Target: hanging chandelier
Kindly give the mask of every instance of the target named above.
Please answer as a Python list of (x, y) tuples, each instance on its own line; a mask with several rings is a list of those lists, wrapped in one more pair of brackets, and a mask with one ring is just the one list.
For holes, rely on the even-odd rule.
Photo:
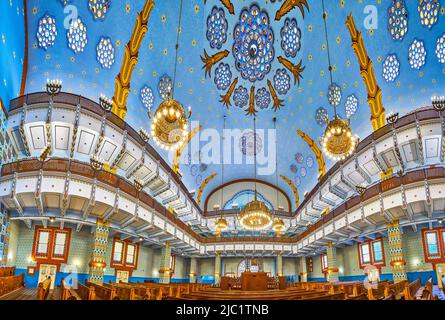
[(255, 183), (254, 200), (246, 204), (246, 205), (242, 210), (239, 215), (239, 222), (244, 229), (252, 231), (258, 231), (263, 230), (269, 228), (272, 224), (273, 220), (269, 209), (264, 202), (257, 200), (256, 179), (256, 127), (255, 123), (256, 119), (254, 116), (254, 168)]
[(242, 227), (247, 230), (254, 231), (258, 231), (263, 230), (269, 228), (272, 224), (272, 217), (269, 208), (261, 201), (257, 200), (255, 190), (255, 199), (247, 204), (243, 209), (239, 215), (239, 221)]
[(335, 115), (333, 120), (329, 121), (327, 125), (326, 129), (322, 137), (322, 144), (324, 153), (329, 157), (334, 160), (343, 160), (354, 152), (358, 142), (358, 137), (353, 135), (349, 119), (345, 120)]
[(191, 110), (188, 111), (188, 115), (186, 115), (182, 105), (177, 101), (171, 98), (169, 98), (160, 104), (153, 117), (151, 127), (151, 135), (156, 143), (162, 148), (168, 150), (174, 150), (178, 148), (186, 141), (188, 133), (188, 119), (191, 115)]
[(273, 223), (272, 228), (275, 232), (277, 237), (280, 237), (285, 227), (285, 225), (282, 219), (280, 218), (276, 218)]
[(226, 230), (228, 228), (228, 224), (225, 218), (221, 216), (216, 222), (215, 225), (215, 235), (218, 237), (220, 237), (222, 232)]
[(168, 94), (168, 98), (159, 105), (152, 118), (149, 109), (148, 114), (149, 118), (152, 119), (151, 127), (151, 135), (156, 144), (162, 148), (168, 150), (175, 150), (182, 146), (187, 139), (188, 131), (188, 120), (191, 116), (191, 107), (188, 108), (188, 112), (186, 113), (181, 103), (174, 99), (174, 87), (176, 79), (176, 74), (178, 58), (179, 37), (181, 29), (182, 7), (182, 2), (181, 0), (177, 34), (177, 39), (175, 48), (176, 52), (174, 69), (173, 84)]
[(326, 22), (327, 14), (325, 10), (324, 0), (322, 0), (323, 17), (328, 58), (329, 67), (328, 68), (330, 76), (330, 85), (328, 91), (328, 99), (334, 110), (334, 115), (333, 119), (328, 121), (324, 134), (322, 135), (321, 142), (324, 153), (330, 158), (336, 161), (343, 160), (354, 152), (358, 143), (358, 137), (353, 134), (350, 124), (350, 120), (348, 117), (346, 120), (339, 117), (336, 111), (336, 107), (340, 104), (341, 98), (341, 90), (339, 86), (333, 83), (332, 70), (328, 37), (327, 24)]

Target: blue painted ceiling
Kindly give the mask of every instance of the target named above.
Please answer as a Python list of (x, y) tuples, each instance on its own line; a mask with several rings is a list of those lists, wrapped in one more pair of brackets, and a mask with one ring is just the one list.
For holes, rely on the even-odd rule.
[[(243, 30), (243, 18), (248, 19), (255, 5), (263, 20), (257, 22), (257, 29), (269, 36), (264, 42), (267, 59), (259, 59), (258, 70), (265, 73), (255, 75), (255, 93), (262, 89), (256, 102), (258, 130), (274, 128), (273, 117), (277, 117), (278, 155), (278, 173), (289, 177), (295, 183), (301, 195), (313, 187), (318, 173), (315, 158), (308, 147), (296, 133), (297, 128), (307, 133), (317, 141), (325, 127), (317, 123), (316, 111), (322, 106), (331, 117), (334, 111), (328, 102), (327, 93), (330, 84), (325, 34), (323, 25), (321, 0), (308, 0), (309, 11), (304, 7), (304, 17), (297, 7), (277, 22), (273, 19), (284, 0), (233, 1), (234, 15), (230, 14), (226, 7), (219, 0), (183, 0), (182, 31), (179, 40), (177, 75), (175, 86), (175, 99), (193, 108), (192, 121), (198, 121), (206, 129), (213, 128), (221, 132), (223, 125), (223, 115), (227, 115), (227, 128), (252, 129), (254, 117), (246, 116), (245, 109), (236, 106), (232, 95), (232, 106), (227, 109), (219, 100), (236, 76), (239, 80), (236, 88), (243, 86), (249, 94), (252, 82), (242, 76), (242, 62), (247, 56), (234, 57), (234, 38), (239, 39), (235, 29)], [(419, 1), (396, 1), (328, 0), (326, 4), (328, 33), (333, 71), (333, 81), (341, 87), (342, 95), (338, 111), (341, 116), (346, 117), (345, 103), (352, 93), (357, 99), (357, 111), (351, 117), (352, 128), (362, 139), (372, 131), (366, 90), (360, 75), (358, 62), (351, 47), (351, 39), (345, 23), (348, 14), (352, 12), (358, 28), (362, 32), (367, 51), (374, 64), (377, 80), (382, 90), (385, 109), (403, 114), (429, 103), (433, 94), (443, 94), (445, 90), (444, 46), (436, 50), (437, 40), (444, 35), (445, 25), (444, 4), (437, 3), (437, 22), (430, 28), (421, 24), (418, 8)], [(82, 52), (75, 53), (69, 46), (64, 21), (70, 14), (64, 12), (64, 1), (56, 0), (44, 1), (28, 0), (29, 47), (29, 69), (27, 77), (27, 92), (41, 91), (47, 78), (62, 79), (64, 91), (81, 94), (96, 100), (102, 93), (112, 98), (114, 90), (114, 80), (120, 69), (126, 44), (131, 36), (137, 13), (142, 9), (144, 1), (109, 0), (96, 1), (109, 5), (105, 15), (95, 20), (89, 8), (89, 1), (71, 0), (66, 5), (74, 5), (85, 27), (87, 42)], [(161, 77), (166, 74), (173, 78), (176, 36), (180, 6), (177, 0), (157, 0), (149, 20), (148, 31), (140, 49), (138, 62), (133, 73), (126, 120), (137, 129), (141, 127), (149, 131), (150, 125), (146, 109), (141, 99), (141, 91), (144, 86), (151, 88), (154, 95), (154, 110), (162, 100), (157, 89)], [(220, 164), (183, 164), (179, 167), (183, 173), (183, 180), (190, 190), (197, 190), (204, 179), (214, 172), (219, 174), (205, 187), (204, 196), (222, 182)], [(280, 55), (296, 65), (302, 60), (302, 79), (296, 84), (288, 69), (285, 73), (290, 76), (289, 90), (285, 75), (276, 89), (278, 97), (284, 100), (284, 105), (276, 113), (272, 107), (267, 79), (274, 85), (274, 76), (284, 67), (279, 60)], [(211, 77), (206, 76), (200, 56), (204, 56), (204, 49), (210, 56), (227, 49), (229, 53), (222, 61), (230, 68), (231, 78), (218, 77), (215, 84), (215, 71), (219, 63), (212, 67)], [(53, 44), (50, 36), (46, 41), (47, 48), (42, 48), (37, 37), (39, 22), (46, 14), (55, 19), (57, 33)], [(109, 69), (98, 63), (96, 47), (102, 37), (109, 38), (114, 49), (114, 62)], [(391, 13), (391, 5), (398, 9), (405, 7), (407, 14), (407, 31), (402, 40), (394, 40), (389, 30), (389, 18), (402, 24), (406, 16), (398, 17)], [(253, 177), (253, 166), (248, 164), (229, 164), (225, 166), (224, 181)], [(377, 28), (366, 29), (364, 23), (368, 14), (364, 12), (367, 5), (375, 7)], [(417, 56), (409, 60), (409, 48), (415, 39), (423, 41), (426, 57), (424, 62), (421, 47)], [(400, 65), (383, 75), (383, 65), (388, 55), (393, 55), (388, 66)], [(278, 185), (293, 198), (293, 193), (285, 182), (280, 179)], [(275, 184), (276, 177), (274, 173), (259, 178)], [(184, 152), (186, 159), (199, 160), (198, 153)], [(422, 1), (426, 10), (439, 1)], [(236, 90), (236, 101), (243, 102), (242, 90)], [(411, 64), (422, 63), (421, 69), (412, 69)], [(261, 51), (259, 42), (253, 54)], [(220, 68), (221, 75), (228, 74), (226, 69)], [(263, 140), (263, 146), (267, 151), (268, 143)], [(158, 150), (167, 159), (166, 151)], [(328, 168), (333, 164), (327, 160)]]
[(2, 20), (0, 27), (0, 96), (7, 109), (9, 99), (19, 96), (21, 86), (22, 72), (24, 61), (25, 40), (24, 23), (24, 4), (23, 0), (5, 0), (0, 2), (0, 9)]

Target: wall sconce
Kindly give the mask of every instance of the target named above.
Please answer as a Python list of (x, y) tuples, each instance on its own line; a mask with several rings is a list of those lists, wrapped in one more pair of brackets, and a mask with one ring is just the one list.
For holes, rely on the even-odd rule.
[(90, 157), (90, 164), (93, 169), (93, 170), (97, 171), (102, 170), (104, 165), (104, 161), (101, 159), (100, 159), (94, 155)]
[(445, 108), (445, 97), (443, 96), (433, 96), (431, 99), (433, 108), (437, 110), (438, 111), (443, 111)]
[(387, 122), (393, 125), (398, 121), (399, 117), (399, 113), (390, 113), (386, 118)]
[(112, 107), (112, 101), (105, 96), (106, 95), (101, 94), (99, 98), (99, 103), (102, 108), (106, 111), (111, 111)]
[(357, 185), (356, 187), (356, 191), (360, 194), (361, 197), (366, 191), (366, 187), (365, 187), (361, 185)]
[(143, 141), (146, 143), (149, 141), (149, 137), (150, 137), (146, 130), (145, 131), (142, 127), (139, 131), (139, 134)]
[(46, 86), (46, 91), (49, 95), (54, 96), (60, 93), (62, 88), (62, 81), (57, 79), (55, 79), (51, 80), (47, 79)]
[(134, 185), (136, 189), (138, 192), (142, 190), (144, 186), (144, 182), (138, 179), (134, 179)]

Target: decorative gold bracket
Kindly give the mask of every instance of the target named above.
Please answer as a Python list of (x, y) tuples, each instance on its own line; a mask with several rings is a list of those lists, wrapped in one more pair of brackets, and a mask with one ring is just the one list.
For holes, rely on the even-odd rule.
[(112, 99), (112, 112), (114, 113), (122, 119), (125, 119), (127, 111), (126, 103), (130, 90), (130, 84), (133, 71), (138, 61), (139, 50), (143, 39), (149, 27), (147, 26), (149, 17), (154, 7), (154, 0), (146, 0), (142, 11), (138, 13), (131, 38), (125, 47), (123, 62), (120, 71), (115, 80), (115, 88), (114, 95)]
[(350, 33), (352, 41), (352, 47), (357, 57), (360, 67), (360, 73), (364, 81), (368, 94), (368, 102), (371, 113), (371, 121), (374, 132), (386, 124), (385, 111), (382, 101), (382, 93), (380, 88), (377, 83), (372, 61), (368, 55), (363, 40), (362, 33), (357, 30), (352, 13), (350, 13), (346, 21), (346, 25)]

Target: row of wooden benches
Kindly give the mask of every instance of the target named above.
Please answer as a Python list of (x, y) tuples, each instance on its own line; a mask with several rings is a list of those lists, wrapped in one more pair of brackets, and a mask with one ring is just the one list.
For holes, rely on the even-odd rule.
[(143, 283), (137, 283), (129, 284), (119, 283), (99, 284), (88, 282), (88, 281), (84, 284), (78, 283), (72, 286), (67, 285), (65, 281), (62, 279), (61, 288), (61, 299), (64, 300), (162, 300), (175, 297), (179, 298), (183, 294), (192, 292), (211, 286), (204, 284), (191, 284), (187, 283), (169, 284)]
[(180, 300), (344, 300), (344, 294), (340, 293), (329, 293), (328, 291), (314, 290), (309, 290), (297, 288), (289, 288), (285, 290), (248, 291), (230, 290), (221, 290), (217, 288), (202, 289), (192, 293), (187, 293), (178, 298), (174, 297), (169, 299)]
[(302, 288), (308, 290), (314, 290), (327, 291), (332, 294), (340, 292), (344, 294), (345, 299), (358, 299), (364, 297), (370, 300), (377, 300), (381, 299), (386, 300), (398, 300), (402, 299), (407, 300), (423, 299), (428, 300), (435, 299), (432, 293), (433, 283), (432, 276), (426, 283), (425, 287), (422, 287), (420, 278), (410, 283), (407, 281), (403, 281), (395, 283), (388, 281), (383, 281), (373, 285), (365, 286), (363, 282), (336, 283), (316, 282), (309, 282), (292, 284), (293, 287)]

